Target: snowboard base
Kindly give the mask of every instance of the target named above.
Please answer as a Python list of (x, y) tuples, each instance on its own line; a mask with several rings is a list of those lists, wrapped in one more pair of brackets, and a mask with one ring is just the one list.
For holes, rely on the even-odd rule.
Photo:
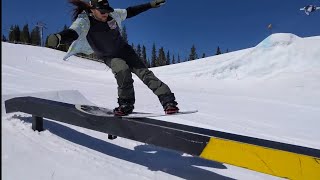
[[(75, 105), (75, 108), (80, 111), (84, 113), (93, 115), (97, 116), (110, 117), (115, 117), (114, 113), (113, 114), (113, 110), (101, 107), (86, 105)], [(198, 112), (198, 110), (192, 110), (190, 111), (180, 111), (177, 113), (172, 114), (152, 113), (138, 112), (134, 112), (128, 115), (124, 116), (116, 116), (116, 117), (123, 118), (147, 118), (151, 117), (170, 116), (186, 114), (189, 114)], [(113, 140), (117, 138), (117, 136), (110, 134), (108, 134), (108, 139)]]
[[(93, 115), (98, 116), (113, 117), (115, 116), (112, 109), (105, 108), (101, 107), (86, 105), (75, 105), (76, 109), (82, 112)], [(154, 113), (138, 112), (134, 112), (128, 115), (124, 116), (118, 116), (116, 117), (127, 118), (146, 118), (151, 117), (170, 116), (181, 115), (185, 114), (189, 114), (198, 112), (198, 110), (190, 110), (188, 111), (180, 111), (177, 113), (172, 114), (158, 113)]]

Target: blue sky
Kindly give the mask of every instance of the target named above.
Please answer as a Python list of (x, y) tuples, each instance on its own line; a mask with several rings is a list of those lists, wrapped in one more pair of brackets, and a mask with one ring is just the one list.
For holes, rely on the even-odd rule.
[[(244, 0), (240, 1), (234, 0), (204, 0), (196, 1), (168, 0), (165, 5), (156, 9), (152, 9), (124, 22), (127, 28), (130, 43), (139, 43), (145, 45), (149, 55), (153, 42), (157, 44), (157, 48), (164, 47), (166, 51), (170, 49), (170, 54), (180, 55), (182, 60), (188, 56), (192, 45), (194, 44), (200, 57), (204, 53), (208, 56), (214, 55), (218, 45), (224, 52), (228, 47), (229, 51), (233, 51), (248, 48), (256, 45), (270, 34), (267, 25), (272, 24), (274, 33), (293, 33), (301, 37), (313, 36), (320, 35), (320, 11), (314, 13), (309, 16), (305, 15), (303, 11), (299, 11), (299, 8), (309, 4), (314, 4), (320, 6), (320, 0)], [(66, 0), (56, 0), (52, 1), (34, 0), (25, 1), (17, 0), (2, 0), (2, 33), (8, 38), (8, 30), (12, 24), (17, 24), (22, 28), (24, 24), (28, 23), (30, 31), (38, 21), (42, 21), (47, 24), (47, 28), (44, 33), (45, 37), (50, 33), (54, 33), (60, 31), (66, 23), (68, 27), (71, 23), (71, 7)], [(148, 2), (150, 2), (145, 0), (108, 0), (113, 8), (123, 8)]]

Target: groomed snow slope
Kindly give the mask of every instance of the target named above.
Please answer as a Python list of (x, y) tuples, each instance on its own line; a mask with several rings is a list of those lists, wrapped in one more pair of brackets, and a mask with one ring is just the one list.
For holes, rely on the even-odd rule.
[[(199, 109), (197, 114), (170, 117), (163, 117), (158, 119), (271, 140), (320, 149), (319, 139), (320, 109), (320, 37), (301, 38), (291, 34), (274, 34), (252, 48), (184, 63), (150, 69), (170, 87), (176, 96), (180, 109)], [(23, 113), (6, 114), (2, 112), (2, 178), (11, 180), (30, 179), (37, 180), (50, 179), (76, 179), (80, 180), (93, 179), (218, 179), (278, 179), (271, 176), (221, 163), (207, 161), (176, 152), (120, 138), (110, 142), (105, 134), (53, 121), (45, 121), (46, 131), (40, 133), (31, 131), (31, 116)], [(38, 47), (2, 43), (2, 100), (17, 96), (30, 94), (60, 101), (90, 103), (111, 108), (116, 107), (117, 89), (116, 82), (111, 71), (103, 64), (73, 57), (68, 61), (63, 61), (64, 52)], [(162, 108), (156, 96), (138, 79), (134, 75), (136, 98), (136, 111), (161, 112)]]

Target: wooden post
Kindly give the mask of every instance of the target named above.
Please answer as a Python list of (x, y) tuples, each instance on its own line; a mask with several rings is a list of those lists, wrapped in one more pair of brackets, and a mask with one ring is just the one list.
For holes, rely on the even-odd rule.
[(32, 123), (32, 128), (34, 131), (38, 131), (40, 132), (44, 130), (43, 125), (43, 118), (41, 117), (36, 116), (32, 115), (32, 120), (33, 118)]
[(113, 140), (117, 138), (118, 137), (114, 135), (108, 134), (108, 139)]

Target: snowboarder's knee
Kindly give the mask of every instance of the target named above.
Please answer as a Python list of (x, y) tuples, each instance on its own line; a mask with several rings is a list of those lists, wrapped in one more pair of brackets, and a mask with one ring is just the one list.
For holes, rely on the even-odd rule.
[(129, 67), (125, 61), (121, 59), (117, 58), (116, 58), (112, 60), (111, 63), (111, 68), (114, 74), (118, 73), (122, 71), (129, 71)]

